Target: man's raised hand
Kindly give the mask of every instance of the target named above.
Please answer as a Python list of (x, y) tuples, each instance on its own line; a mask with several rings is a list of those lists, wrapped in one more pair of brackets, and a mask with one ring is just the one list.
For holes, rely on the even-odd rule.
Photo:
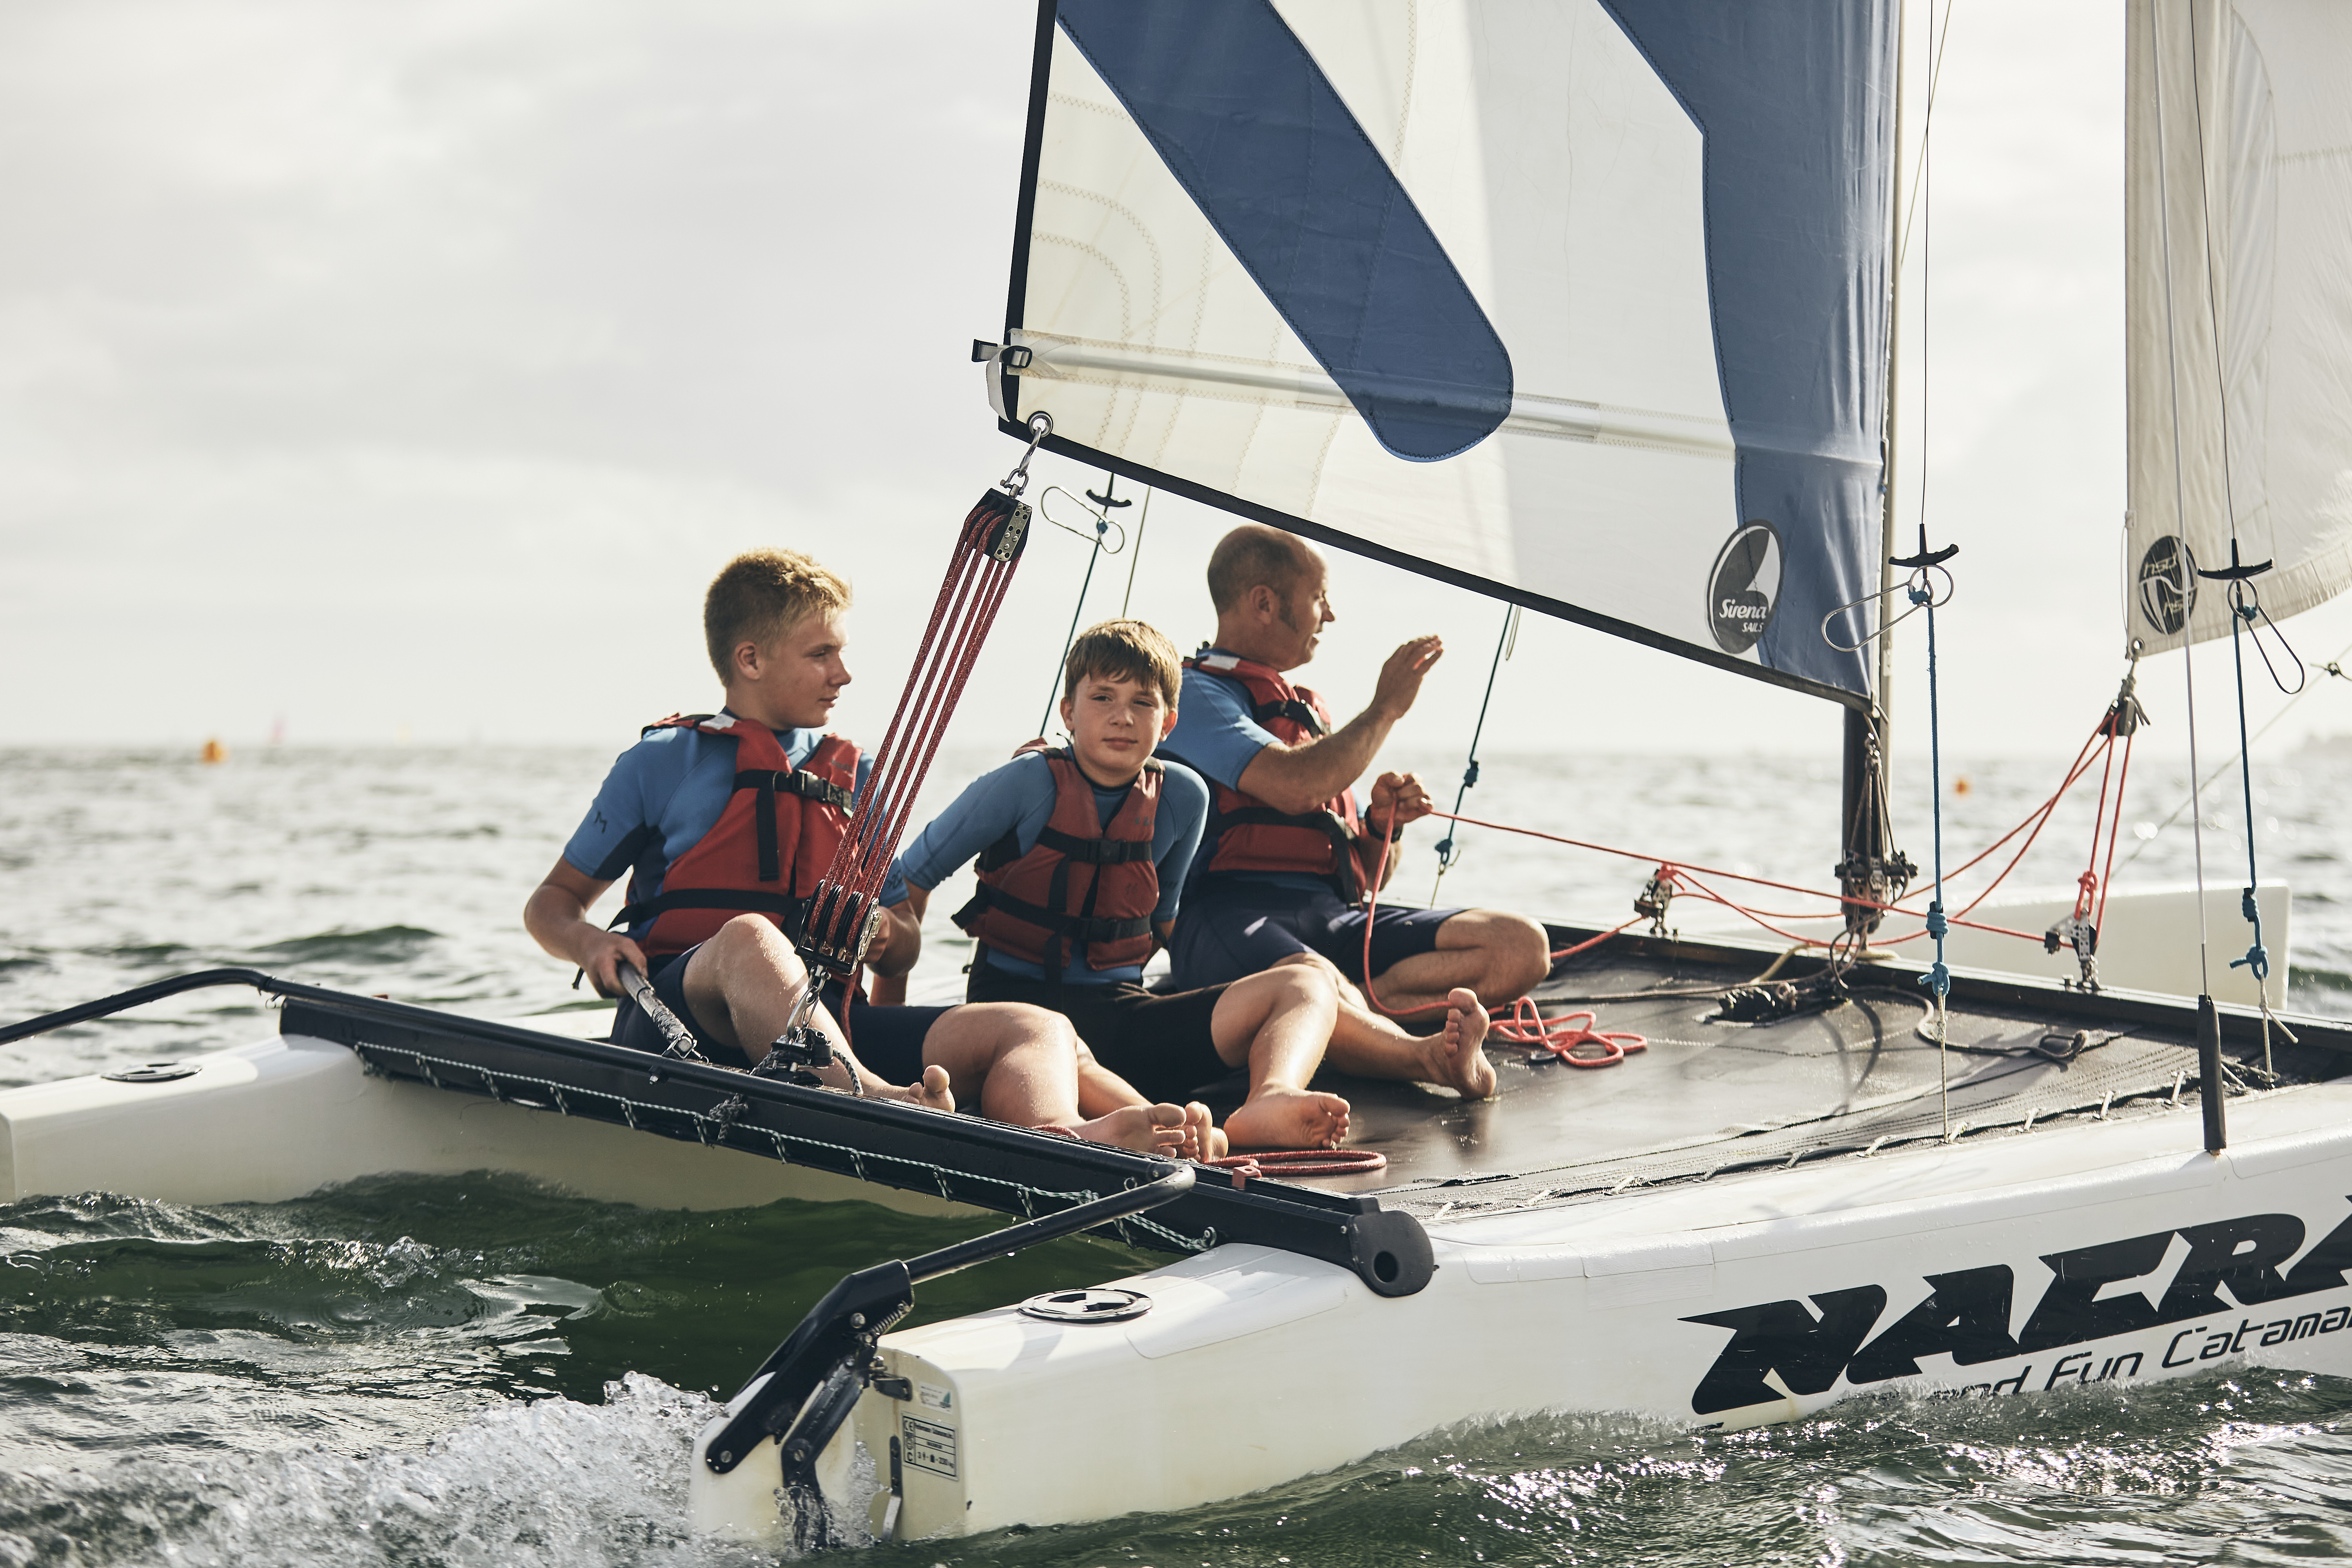
[(1442, 637), (1433, 634), (1410, 640), (1400, 647), (1385, 660), (1377, 681), (1371, 707), (1392, 719), (1402, 717), (1417, 699), (1424, 676), (1444, 653)]

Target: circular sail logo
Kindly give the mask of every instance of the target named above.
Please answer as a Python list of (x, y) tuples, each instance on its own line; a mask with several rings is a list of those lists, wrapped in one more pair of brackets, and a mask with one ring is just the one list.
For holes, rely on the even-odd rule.
[(1728, 654), (1745, 654), (1753, 648), (1771, 622), (1780, 589), (1783, 557), (1780, 540), (1770, 523), (1751, 521), (1737, 531), (1722, 550), (1710, 574), (1706, 611), (1708, 624), (1717, 646)]
[(2137, 569), (2139, 610), (2148, 624), (2165, 636), (2179, 634), (2186, 626), (2194, 609), (2198, 581), (2195, 559), (2177, 535), (2163, 535), (2154, 541), (2144, 554)]

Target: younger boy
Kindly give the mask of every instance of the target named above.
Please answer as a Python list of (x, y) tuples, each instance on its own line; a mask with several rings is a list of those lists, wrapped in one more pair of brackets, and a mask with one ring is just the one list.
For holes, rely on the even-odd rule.
[[(931, 889), (966, 860), (980, 857), (981, 892), (955, 919), (979, 943), (967, 994), (971, 1000), (1027, 1002), (1067, 1016), (1099, 1066), (1156, 1099), (1174, 1100), (1239, 1068), (1248, 1070), (1249, 1098), (1224, 1125), (1235, 1147), (1317, 1147), (1339, 1144), (1349, 1128), (1347, 1101), (1307, 1087), (1331, 1038), (1338, 1007), (1336, 983), (1321, 969), (1292, 964), (1188, 993), (1153, 994), (1141, 985), (1141, 964), (1168, 936), (1209, 802), (1199, 775), (1152, 755), (1175, 721), (1180, 656), (1162, 634), (1137, 620), (1094, 626), (1076, 639), (1066, 662), (1062, 718), (1072, 742), (1066, 750), (1028, 751), (974, 783), (901, 853), (883, 899), (905, 915), (901, 929), (918, 926)], [(1422, 1040), (1392, 1027), (1383, 1046), (1333, 1065), (1374, 1076), (1454, 1082), (1480, 1051), (1487, 1017), (1472, 992), (1456, 989), (1443, 1034)]]
[[(616, 964), (633, 963), (715, 1061), (747, 1068), (764, 1058), (810, 979), (788, 936), (845, 828), (868, 766), (853, 744), (821, 729), (851, 677), (845, 661), (848, 584), (804, 554), (768, 549), (737, 557), (714, 579), (705, 601), (706, 644), (727, 699), (721, 713), (665, 720), (617, 760), (586, 817), (524, 910), (525, 926), (548, 952), (579, 965), (605, 996), (620, 994)], [(1173, 1154), (1201, 1142), (1182, 1107), (1150, 1103), (1123, 1085), (1092, 1084), (1093, 1118), (1077, 1110), (1078, 1043), (1066, 1021), (1040, 1009), (1007, 1005), (920, 1008), (856, 1007), (851, 1017), (862, 1062), (834, 1016), (843, 1002), (836, 988), (814, 1016), (840, 1059), (821, 1077), (845, 1089), (853, 1073), (865, 1093), (952, 1110), (958, 1090), (990, 1117), (1021, 1125), (1060, 1127), (1094, 1140)], [(626, 934), (596, 927), (584, 913), (625, 870), (630, 874)], [(634, 1002), (624, 1000), (614, 1023), (616, 1043), (659, 1052), (666, 1043)]]

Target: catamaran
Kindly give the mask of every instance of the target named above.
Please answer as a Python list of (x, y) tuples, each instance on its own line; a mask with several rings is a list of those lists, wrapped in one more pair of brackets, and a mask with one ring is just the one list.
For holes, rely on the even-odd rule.
[[(1958, 900), (1938, 826), (1924, 868), (1895, 846), (1886, 804), (1893, 625), (1908, 616), (1927, 654), (1965, 558), (1894, 531), (1894, 287), (1901, 214), (1897, 0), (1429, 0), (1377, 8), (1317, 0), (1042, 0), (1005, 322), (972, 351), (1023, 465), (965, 521), (902, 713), (803, 942), (814, 962), (845, 969), (943, 716), (1019, 562), (1028, 454), (1041, 448), (1639, 645), (1832, 702), (1845, 714), (1838, 886), (1811, 914), (1759, 910), (1720, 873), (1662, 858), (1640, 868), (1636, 919), (1551, 928), (1561, 953), (1490, 1101), (1352, 1083), (1357, 1142), (1387, 1164), (1320, 1175), (1187, 1164), (583, 1039), (549, 1021), (488, 1022), (238, 971), (207, 971), (0, 1030), (3, 1041), (205, 984), (254, 984), (284, 1003), (277, 1037), (170, 1064), (0, 1093), (5, 1196), (101, 1189), (180, 1202), (282, 1200), (378, 1172), (513, 1171), (614, 1202), (730, 1207), (786, 1196), (1020, 1216), (1006, 1231), (851, 1274), (811, 1312), (695, 1444), (691, 1508), (704, 1529), (756, 1542), (923, 1537), (1187, 1508), (1347, 1462), (1451, 1424), (1541, 1409), (1632, 1411), (1727, 1427), (1793, 1418), (1871, 1390), (1993, 1398), (2186, 1374), (2234, 1358), (2352, 1373), (2352, 1026), (2284, 1014), (2287, 899), (2253, 864), (2187, 892), (2105, 889), (2113, 852), (2056, 901)], [(2141, 660), (2226, 638), (2238, 680), (2203, 692), (2227, 705), (2283, 647), (2272, 624), (2352, 585), (2352, 16), (2314, 0), (2126, 0), (2129, 489), (2121, 682), (2067, 782), (2129, 748)], [(923, 1279), (1090, 1226), (1170, 1258), (1162, 1267), (894, 1333)], [(1762, 943), (1684, 928), (1694, 903), (1774, 927)]]

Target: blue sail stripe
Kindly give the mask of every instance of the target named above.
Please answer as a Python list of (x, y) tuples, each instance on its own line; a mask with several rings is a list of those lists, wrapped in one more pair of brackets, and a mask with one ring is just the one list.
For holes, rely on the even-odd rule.
[(1510, 413), (1512, 363), (1499, 335), (1415, 205), (1300, 40), (1266, 0), (1062, 0), (1057, 19), (1291, 329), (1344, 392), (1385, 450), (1409, 461), (1435, 461), (1461, 454), (1494, 432)]

